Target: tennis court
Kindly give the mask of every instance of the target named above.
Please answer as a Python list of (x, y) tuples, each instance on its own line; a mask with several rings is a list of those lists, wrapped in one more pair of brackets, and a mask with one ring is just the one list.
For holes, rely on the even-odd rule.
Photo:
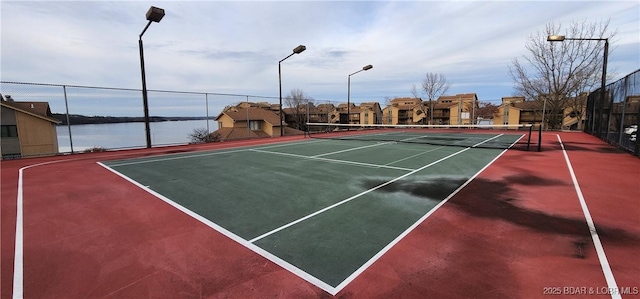
[[(444, 140), (442, 133), (425, 136), (422, 132), (385, 132), (364, 133), (368, 136), (385, 136), (384, 140), (358, 140), (363, 134), (351, 134), (350, 140), (310, 139), (300, 142), (122, 160), (103, 161), (102, 165), (186, 213), (331, 294), (336, 294), (473, 178), (525, 135), (520, 132), (485, 132), (481, 134), (457, 135), (449, 146), (414, 143), (418, 139)], [(400, 141), (386, 141), (391, 134)]]
[(5, 298), (415, 298), (534, 298), (549, 295), (587, 296), (597, 298), (623, 298), (638, 297), (637, 254), (640, 243), (638, 227), (638, 159), (585, 133), (555, 132), (538, 136), (515, 130), (430, 130), (417, 137), (417, 128), (403, 128), (399, 134), (389, 134), (390, 130), (317, 131), (322, 136), (298, 136), (2, 161), (2, 279), (0, 297)]

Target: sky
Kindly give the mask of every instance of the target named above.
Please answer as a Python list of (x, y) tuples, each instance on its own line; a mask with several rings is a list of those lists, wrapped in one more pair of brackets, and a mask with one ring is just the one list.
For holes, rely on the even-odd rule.
[[(347, 102), (348, 76), (370, 63), (374, 68), (351, 75), (350, 100), (355, 103), (374, 101), (384, 103), (387, 98), (411, 96), (412, 85), (419, 87), (427, 72), (443, 74), (452, 85), (447, 94), (476, 93), (480, 101), (499, 102), (501, 98), (514, 95), (514, 82), (508, 71), (513, 59), (529, 55), (525, 47), (528, 38), (543, 32), (548, 23), (562, 24), (563, 30), (575, 21), (600, 22), (609, 20), (609, 28), (616, 36), (610, 41), (609, 72), (616, 80), (640, 68), (640, 1), (630, 1), (288, 1), (0, 1), (1, 42), (0, 79), (4, 81), (141, 89), (140, 60), (137, 40), (146, 24), (145, 14), (151, 5), (165, 9), (165, 17), (158, 23), (152, 23), (143, 36), (147, 89), (268, 96), (267, 101), (277, 102), (279, 94), (278, 62), (288, 56), (297, 45), (306, 45), (306, 50), (281, 62), (283, 96), (297, 88), (316, 101)], [(162, 108), (158, 102), (151, 103), (152, 115), (174, 114), (180, 116), (203, 113), (189, 111), (189, 100)], [(140, 105), (140, 95), (129, 109), (125, 104), (86, 101), (72, 104), (78, 111), (80, 106), (102, 105), (101, 109), (122, 109), (104, 114), (127, 114), (128, 110)], [(242, 97), (232, 97), (221, 102), (242, 101)]]

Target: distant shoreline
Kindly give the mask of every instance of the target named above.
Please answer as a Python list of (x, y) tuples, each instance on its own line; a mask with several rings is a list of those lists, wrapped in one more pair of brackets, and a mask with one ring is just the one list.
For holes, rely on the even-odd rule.
[[(78, 115), (70, 114), (68, 118), (71, 125), (86, 124), (97, 124), (120, 123), (141, 122), (145, 122), (144, 117), (124, 117), (102, 116), (90, 116)], [(149, 122), (177, 121), (198, 120), (206, 120), (208, 117), (173, 117), (151, 116), (149, 118)], [(67, 114), (62, 114), (54, 113), (53, 117), (61, 121), (60, 125), (67, 125)]]

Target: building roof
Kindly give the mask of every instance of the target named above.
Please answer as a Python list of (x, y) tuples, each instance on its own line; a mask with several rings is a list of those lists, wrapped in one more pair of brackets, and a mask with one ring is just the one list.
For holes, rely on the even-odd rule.
[(254, 138), (269, 137), (269, 135), (264, 132), (260, 131), (252, 131), (247, 128), (226, 127), (216, 130), (210, 134), (219, 134), (221, 140), (243, 139)]
[(509, 97), (502, 97), (502, 102), (503, 104), (512, 103), (523, 102), (525, 101), (525, 97), (523, 96), (511, 96)]
[[(259, 138), (272, 137), (264, 131), (259, 131), (249, 130), (248, 128), (224, 127), (217, 130), (210, 134), (219, 134), (222, 141), (227, 140), (240, 139)], [(285, 127), (284, 130), (286, 136), (297, 135), (301, 135), (305, 132), (289, 127)]]
[(359, 107), (363, 110), (376, 110), (376, 106), (379, 110), (380, 106), (378, 102), (362, 102)]
[(246, 108), (236, 108), (234, 107), (222, 112), (216, 119), (220, 118), (224, 114), (231, 118), (235, 121), (241, 121), (262, 120), (275, 126), (280, 126), (280, 119), (278, 115), (272, 111), (261, 108), (254, 107)]
[(236, 105), (228, 108), (228, 109), (232, 109), (233, 107), (238, 108), (256, 107), (265, 109), (270, 110), (279, 110), (279, 104), (271, 104), (267, 102), (241, 102)]
[(328, 113), (334, 110), (335, 110), (335, 106), (332, 104), (319, 104), (321, 105), (317, 105), (313, 110), (309, 110), (317, 113)]
[(409, 97), (403, 97), (399, 98), (395, 98), (389, 102), (397, 102), (414, 101), (421, 102), (422, 100), (421, 98)]
[(453, 106), (458, 106), (459, 104), (458, 102), (454, 103), (446, 103), (434, 102), (433, 105), (434, 109), (447, 109)]
[(459, 101), (461, 98), (464, 102), (464, 100), (469, 99), (477, 99), (477, 94), (475, 93), (462, 93), (464, 94), (448, 95), (443, 95), (439, 97), (437, 101), (439, 102), (447, 100), (450, 101)]
[(345, 110), (349, 107), (351, 108), (349, 109), (356, 107), (355, 103), (351, 103), (347, 104), (348, 103), (341, 103), (335, 108), (338, 109), (345, 109)]
[(419, 98), (407, 97), (403, 97), (401, 98), (396, 98), (390, 101), (390, 104), (395, 107), (406, 110), (412, 109), (421, 105), (423, 99)]
[(522, 110), (542, 110), (542, 107), (541, 107), (539, 102), (533, 101), (524, 101), (522, 102), (512, 103), (512, 106), (518, 108)]
[(33, 116), (39, 118), (49, 121), (58, 125), (61, 121), (53, 117), (48, 102), (39, 102), (23, 101), (19, 102), (13, 101), (6, 101), (2, 100), (4, 101), (0, 101), (1, 106)]
[(325, 103), (321, 104), (318, 104), (316, 107), (320, 109), (334, 109), (335, 107), (335, 105), (330, 103)]
[(289, 127), (284, 127), (284, 132), (285, 136), (300, 135), (302, 135), (306, 132), (293, 128)]

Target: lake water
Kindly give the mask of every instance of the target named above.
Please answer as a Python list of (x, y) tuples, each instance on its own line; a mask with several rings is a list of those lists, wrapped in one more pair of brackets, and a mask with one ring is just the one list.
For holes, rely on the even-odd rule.
[[(71, 126), (71, 133), (73, 144), (73, 151), (77, 152), (94, 147), (98, 147), (106, 149), (117, 149), (146, 147), (146, 140), (145, 127), (143, 122), (132, 122), (130, 123), (88, 124)], [(189, 134), (195, 129), (207, 129), (207, 120), (190, 120), (188, 121), (178, 121), (150, 122), (151, 140), (153, 146), (164, 145), (185, 144), (190, 142)], [(57, 129), (59, 152), (64, 153), (71, 152), (71, 143), (69, 137), (69, 128), (65, 125), (59, 125)], [(213, 121), (209, 121), (209, 128), (211, 132), (217, 129), (217, 123)]]

